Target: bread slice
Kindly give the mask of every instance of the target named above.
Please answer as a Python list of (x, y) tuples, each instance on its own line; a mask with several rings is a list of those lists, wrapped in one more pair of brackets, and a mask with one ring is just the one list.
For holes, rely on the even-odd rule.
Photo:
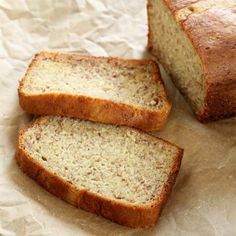
[(162, 81), (160, 75), (158, 65), (154, 62), (150, 60), (129, 60), (113, 58), (94, 57), (75, 54), (48, 52), (43, 52), (36, 55), (20, 85), (19, 90), (19, 98), (21, 107), (27, 112), (38, 115), (59, 115), (79, 118), (106, 123), (131, 126), (142, 129), (151, 131), (160, 129), (165, 123), (171, 107)]
[(71, 118), (51, 116), (47, 117), (41, 117), (28, 127), (20, 132), (18, 143), (18, 149), (16, 153), (16, 159), (19, 166), (25, 173), (36, 181), (43, 187), (50, 192), (75, 206), (102, 216), (123, 225), (134, 227), (149, 227), (155, 224), (174, 183), (181, 164), (183, 150), (174, 145), (150, 135), (129, 127), (109, 125)]
[(149, 33), (148, 42), (150, 51), (156, 56), (165, 69), (171, 76), (173, 81), (190, 104), (198, 119), (203, 122), (211, 121), (236, 115), (236, 16), (236, 0), (231, 0), (227, 1), (221, 0), (178, 0), (174, 1), (160, 0), (148, 0)]

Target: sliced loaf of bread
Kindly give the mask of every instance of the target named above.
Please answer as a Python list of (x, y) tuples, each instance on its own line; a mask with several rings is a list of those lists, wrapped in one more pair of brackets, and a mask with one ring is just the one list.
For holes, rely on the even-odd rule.
[(36, 55), (20, 85), (19, 90), (19, 98), (21, 107), (27, 112), (38, 115), (60, 115), (113, 124), (125, 125), (151, 131), (160, 129), (165, 123), (171, 107), (160, 75), (158, 66), (154, 61), (148, 60), (130, 60), (87, 56), (75, 54), (48, 52), (43, 52)]
[(50, 192), (75, 206), (102, 216), (123, 225), (134, 227), (149, 227), (154, 225), (158, 218), (164, 203), (170, 193), (180, 167), (183, 150), (174, 145), (150, 135), (129, 127), (109, 125), (71, 118), (61, 117), (52, 117), (41, 117), (28, 127), (20, 132), (18, 143), (18, 149), (16, 153), (16, 160), (21, 169), (29, 176)]
[(165, 69), (171, 76), (174, 83), (188, 101), (199, 120), (205, 122), (236, 116), (236, 0), (148, 0), (148, 20), (149, 24), (148, 45), (149, 49), (158, 59)]

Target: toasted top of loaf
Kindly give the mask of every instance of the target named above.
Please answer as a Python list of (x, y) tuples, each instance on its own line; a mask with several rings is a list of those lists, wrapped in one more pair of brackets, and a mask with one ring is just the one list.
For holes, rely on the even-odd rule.
[(69, 94), (108, 100), (140, 107), (151, 110), (164, 109), (168, 102), (165, 90), (161, 81), (158, 67), (156, 63), (150, 60), (130, 60), (110, 58), (96, 57), (86, 56), (82, 55), (50, 52), (42, 52), (35, 57), (21, 85), (20, 92), (29, 95), (60, 93)]
[(25, 152), (31, 160), (39, 163), (39, 165), (74, 185), (79, 189), (85, 189), (91, 192), (105, 197), (114, 200), (126, 202), (133, 204), (147, 204), (153, 201), (157, 201), (160, 193), (170, 177), (171, 170), (176, 166), (180, 164), (182, 153), (181, 149), (173, 145), (155, 137), (131, 128), (114, 126), (71, 118), (55, 117), (43, 117), (38, 120), (30, 127), (21, 132), (19, 140), (19, 148)]
[(187, 0), (183, 1), (179, 0), (178, 1), (170, 0), (172, 1), (163, 0), (171, 11), (172, 11), (176, 20), (182, 27), (187, 34), (198, 54), (204, 67), (208, 83), (218, 83), (231, 84), (232, 82), (236, 82), (236, 49), (235, 45), (236, 37), (236, 13), (235, 15), (236, 7), (236, 0), (207, 0), (203, 1), (199, 0)]

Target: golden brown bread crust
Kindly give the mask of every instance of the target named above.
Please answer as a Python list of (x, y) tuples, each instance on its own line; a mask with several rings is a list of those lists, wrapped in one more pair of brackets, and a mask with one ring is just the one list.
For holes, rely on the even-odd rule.
[[(223, 3), (218, 0), (213, 1), (209, 0), (204, 1), (198, 0), (163, 0), (172, 13), (176, 20), (180, 25), (192, 44), (201, 61), (204, 75), (205, 93), (204, 110), (196, 114), (196, 116), (200, 121), (205, 122), (233, 116), (236, 116), (236, 22), (236, 2), (233, 0), (226, 1)], [(149, 38), (148, 42), (150, 51), (152, 51), (152, 43), (151, 34), (149, 31)], [(148, 8), (152, 7), (149, 0)]]
[[(153, 131), (158, 130), (165, 125), (171, 108), (171, 104), (169, 100), (165, 88), (164, 90), (166, 101), (163, 108), (155, 111), (153, 110), (143, 109), (130, 105), (103, 99), (99, 99), (83, 96), (58, 93), (49, 94), (29, 95), (23, 92), (24, 79), (20, 83), (18, 91), (20, 105), (24, 111), (37, 115), (56, 115), (72, 117), (112, 124), (125, 125), (149, 131)], [(103, 58), (109, 61), (117, 63), (127, 62), (133, 65), (145, 64), (149, 63), (154, 65), (154, 69), (153, 73), (158, 83), (164, 87), (164, 83), (161, 79), (159, 68), (155, 62), (151, 60), (130, 60), (114, 58), (95, 57), (80, 55), (42, 52), (34, 57), (24, 78), (31, 69), (38, 57), (42, 57), (55, 58), (62, 55), (68, 59), (81, 60), (84, 58), (88, 58), (96, 60), (96, 58)]]
[(176, 12), (174, 11), (181, 9), (190, 5), (194, 3), (199, 2), (199, 0), (164, 0), (164, 1), (172, 12)]
[(45, 117), (41, 117), (26, 128), (20, 131), (18, 142), (18, 148), (15, 156), (17, 163), (24, 173), (36, 181), (41, 186), (54, 195), (77, 207), (104, 217), (110, 220), (126, 226), (144, 228), (154, 226), (158, 219), (162, 209), (170, 194), (180, 168), (183, 153), (183, 149), (179, 148), (178, 154), (176, 157), (176, 161), (171, 171), (168, 179), (161, 192), (160, 196), (157, 197), (149, 204), (138, 205), (126, 203), (119, 200), (113, 200), (91, 192), (85, 189), (79, 189), (70, 183), (57, 176), (45, 168), (28, 155), (26, 151), (25, 151), (21, 142), (21, 137), (26, 130), (31, 127), (38, 124)]

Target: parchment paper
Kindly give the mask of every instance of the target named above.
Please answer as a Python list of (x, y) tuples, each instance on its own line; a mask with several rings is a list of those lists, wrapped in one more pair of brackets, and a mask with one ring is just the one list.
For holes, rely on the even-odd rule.
[(14, 156), (18, 129), (30, 121), (30, 117), (19, 108), (17, 93), (18, 80), (21, 79), (33, 54), (39, 51), (48, 49), (55, 50), (76, 51), (95, 55), (110, 56), (118, 56), (128, 58), (143, 58), (148, 56), (146, 51), (147, 33), (146, 0), (140, 0), (16, 0), (1, 0), (0, 6), (0, 136), (0, 235), (8, 236), (39, 235), (117, 235), (127, 236), (136, 235), (160, 236), (165, 235), (222, 235), (227, 236), (236, 235), (236, 119), (230, 119), (205, 125), (196, 121), (182, 97), (163, 73), (173, 105), (173, 109), (167, 126), (156, 135), (176, 143), (185, 149), (184, 159), (177, 183), (171, 196), (156, 227), (144, 230), (126, 228), (99, 217), (75, 208), (51, 195), (41, 188), (19, 170), (15, 163)]

